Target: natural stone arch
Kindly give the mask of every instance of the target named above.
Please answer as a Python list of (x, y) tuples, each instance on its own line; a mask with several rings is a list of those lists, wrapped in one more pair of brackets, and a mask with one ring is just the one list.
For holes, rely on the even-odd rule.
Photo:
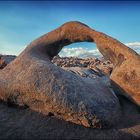
[[(140, 82), (140, 56), (134, 51), (123, 44), (117, 40), (100, 32), (98, 32), (90, 28), (86, 25), (82, 23), (78, 22), (69, 22), (62, 25), (62, 26), (55, 30), (47, 34), (32, 42), (29, 46), (33, 47), (34, 49), (36, 46), (39, 51), (39, 45), (42, 49), (44, 45), (44, 50), (46, 50), (48, 55), (51, 57), (57, 55), (64, 46), (75, 42), (81, 42), (85, 41), (90, 42), (94, 42), (101, 53), (105, 58), (110, 60), (115, 66), (114, 70), (110, 77), (112, 81), (112, 85), (115, 87), (113, 88), (118, 87), (116, 89), (118, 92), (123, 94), (129, 98), (134, 102), (138, 104), (140, 104), (140, 84), (136, 84)], [(52, 41), (50, 46), (43, 44), (42, 45), (39, 43), (45, 43), (45, 40), (50, 40)]]
[[(51, 111), (56, 116), (62, 118), (67, 121), (69, 121), (89, 127), (102, 127), (109, 126), (115, 123), (119, 119), (120, 115), (120, 106), (117, 98), (110, 89), (99, 79), (92, 80), (84, 79), (71, 73), (64, 70), (56, 66), (51, 63), (50, 59), (59, 53), (63, 46), (76, 42), (86, 41), (91, 42), (95, 42), (99, 50), (106, 58), (111, 60), (116, 66), (111, 76), (112, 80), (119, 85), (117, 80), (115, 76), (118, 74), (116, 70), (118, 69), (122, 69), (120, 66), (129, 59), (128, 56), (132, 57), (139, 66), (139, 57), (136, 53), (129, 49), (124, 45), (110, 37), (102, 33), (96, 31), (81, 23), (77, 22), (69, 22), (64, 24), (60, 27), (55, 30), (44, 35), (30, 43), (27, 47), (16, 59), (3, 69), (0, 73), (0, 98), (5, 101), (9, 101), (15, 103), (19, 105), (27, 105), (32, 109), (41, 112), (45, 114)], [(123, 87), (119, 88), (125, 91), (131, 88), (125, 88), (125, 84), (124, 83)], [(137, 67), (134, 73), (139, 74)], [(121, 51), (127, 52), (123, 56)], [(137, 93), (133, 99), (135, 100), (138, 95)], [(130, 95), (134, 90), (129, 90)], [(136, 78), (136, 82), (140, 81)], [(138, 87), (135, 91), (139, 91)]]

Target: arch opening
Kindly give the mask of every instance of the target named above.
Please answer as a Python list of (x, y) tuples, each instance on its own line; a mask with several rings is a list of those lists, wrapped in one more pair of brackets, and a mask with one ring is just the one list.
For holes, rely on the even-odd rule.
[(73, 43), (62, 48), (62, 50), (57, 54), (61, 57), (71, 57), (86, 58), (97, 58), (102, 56), (100, 52), (98, 50), (95, 43), (93, 42), (80, 42), (76, 43)]

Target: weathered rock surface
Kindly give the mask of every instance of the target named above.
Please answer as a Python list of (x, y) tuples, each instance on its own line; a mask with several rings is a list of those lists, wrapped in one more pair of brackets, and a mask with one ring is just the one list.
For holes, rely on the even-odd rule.
[(132, 101), (137, 104), (140, 105), (140, 55), (134, 51), (118, 41), (102, 33), (96, 32), (96, 34), (94, 38), (94, 40), (96, 43), (99, 50), (105, 58), (109, 60), (113, 63), (114, 67), (113, 72), (112, 72), (110, 77), (114, 91), (118, 94), (122, 94), (127, 97)]
[[(51, 63), (50, 59), (59, 53), (63, 46), (70, 44), (74, 42), (86, 41), (95, 42), (103, 55), (108, 58), (109, 57), (112, 62), (116, 64), (116, 68), (122, 65), (117, 61), (121, 62), (113, 55), (118, 55), (122, 58), (119, 54), (119, 51), (128, 50), (126, 53), (130, 54), (130, 56), (135, 56), (134, 59), (139, 67), (139, 56), (129, 49), (124, 45), (108, 36), (90, 29), (89, 27), (81, 23), (77, 22), (70, 22), (63, 25), (57, 29), (37, 39), (28, 45), (26, 49), (12, 62), (0, 71), (0, 99), (9, 102), (23, 106), (28, 106), (32, 109), (45, 114), (51, 112), (56, 116), (68, 121), (83, 125), (87, 127), (102, 127), (109, 126), (116, 123), (120, 117), (120, 105), (118, 99), (113, 92), (103, 81), (98, 78), (94, 79), (88, 78), (83, 78), (72, 73), (64, 70), (58, 67)], [(139, 74), (138, 68), (135, 65), (136, 69), (136, 74)], [(135, 91), (139, 91), (139, 87), (136, 87)], [(135, 101), (140, 101), (135, 98), (138, 94), (134, 97)], [(122, 88), (127, 91), (124, 85)], [(135, 81), (139, 81), (136, 76)], [(131, 94), (133, 89), (128, 93)], [(115, 45), (115, 49), (111, 46)], [(112, 81), (116, 79), (112, 78)], [(117, 47), (118, 51), (116, 53)]]
[(119, 98), (119, 99), (121, 103), (121, 107), (123, 114), (123, 118), (122, 116), (119, 122), (119, 123), (108, 129), (91, 129), (68, 122), (58, 119), (54, 116), (47, 116), (33, 111), (28, 108), (20, 108), (17, 106), (7, 105), (0, 102), (0, 139), (91, 139), (93, 140), (102, 139), (109, 140), (107, 139), (116, 140), (123, 140), (125, 139), (130, 140), (134, 139), (135, 140), (139, 140), (140, 136), (140, 113), (138, 113), (134, 105), (130, 102), (124, 98)]
[[(29, 106), (31, 109), (47, 114), (51, 111), (55, 116), (65, 119), (63, 120), (71, 121), (78, 124), (82, 124), (87, 127), (91, 126), (96, 127), (104, 127), (104, 125), (108, 125), (113, 124), (120, 114), (119, 103), (117, 98), (103, 82), (97, 79), (94, 80), (82, 78), (72, 73), (66, 71), (50, 63), (50, 64), (43, 60), (32, 59), (25, 57), (23, 63), (21, 63), (14, 61), (10, 64), (14, 64), (14, 68), (12, 70), (9, 65), (3, 69), (0, 76), (7, 80), (1, 80), (1, 99), (6, 101), (15, 103), (21, 106)], [(13, 75), (10, 78), (9, 75)], [(104, 94), (101, 92), (104, 91)]]

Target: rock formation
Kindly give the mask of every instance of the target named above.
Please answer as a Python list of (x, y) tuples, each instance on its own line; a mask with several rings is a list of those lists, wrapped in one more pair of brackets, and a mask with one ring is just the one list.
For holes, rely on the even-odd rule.
[(2, 69), (8, 64), (16, 58), (16, 56), (12, 55), (0, 55), (0, 69)]
[[(86, 69), (91, 71), (91, 75), (92, 74), (94, 70), (94, 74), (95, 73), (100, 76), (107, 75), (109, 76), (111, 74), (113, 67), (113, 65), (110, 61), (106, 60), (102, 59), (104, 58), (97, 59), (99, 58), (86, 58), (82, 59), (84, 58), (70, 57), (63, 57), (55, 56), (52, 60), (52, 61), (54, 64), (63, 68), (71, 69), (72, 70), (76, 68), (74, 67), (79, 67), (83, 69), (85, 68)], [(87, 73), (86, 76), (87, 77), (88, 77)]]
[(95, 44), (96, 42), (97, 47), (104, 57), (112, 62), (114, 66), (114, 68), (111, 74), (110, 79), (115, 92), (118, 94), (122, 94), (138, 105), (140, 105), (140, 55), (134, 51), (118, 41), (102, 33), (98, 32), (96, 32), (94, 38)]
[[(77, 22), (68, 22), (63, 25), (55, 30), (44, 35), (30, 43), (24, 51), (13, 61), (2, 70), (0, 72), (0, 99), (21, 106), (27, 106), (34, 110), (35, 110), (44, 114), (48, 114), (50, 112), (59, 118), (89, 127), (106, 127), (115, 124), (119, 119), (121, 114), (119, 101), (118, 100), (111, 88), (106, 85), (102, 80), (98, 78), (94, 79), (84, 78), (78, 76), (73, 73), (64, 70), (52, 64), (51, 59), (59, 53), (62, 48), (66, 45), (76, 42), (86, 41), (91, 42), (95, 42), (98, 48), (103, 55), (108, 59), (116, 65), (111, 75), (112, 84), (121, 90), (117, 91), (123, 93), (123, 94), (130, 97), (134, 101), (139, 104), (139, 96), (140, 90), (138, 85), (140, 77), (139, 67), (140, 65), (140, 59), (139, 55), (127, 47), (116, 40), (102, 33), (96, 31), (81, 23)], [(131, 70), (129, 66), (133, 66)], [(131, 78), (130, 84), (128, 82)], [(123, 51), (125, 51), (123, 55)], [(133, 62), (129, 61), (132, 60)]]

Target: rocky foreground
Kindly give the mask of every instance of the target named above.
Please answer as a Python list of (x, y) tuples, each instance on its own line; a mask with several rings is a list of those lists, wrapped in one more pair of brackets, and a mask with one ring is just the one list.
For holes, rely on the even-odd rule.
[[(123, 117), (121, 119), (118, 124), (109, 129), (90, 129), (70, 123), (71, 122), (66, 122), (53, 116), (53, 114), (45, 115), (35, 112), (31, 110), (27, 107), (21, 108), (15, 105), (9, 104), (2, 102), (0, 104), (0, 138), (4, 138), (8, 139), (11, 138), (34, 139), (38, 138), (43, 139), (47, 138), (48, 139), (55, 139), (56, 137), (59, 139), (140, 139), (140, 114), (137, 107), (131, 102), (122, 96), (118, 96), (120, 101), (123, 113)], [(112, 62), (106, 60), (102, 58), (98, 59), (99, 58), (88, 58), (84, 59), (71, 57), (66, 57), (62, 58), (58, 56), (55, 56), (52, 61), (54, 64), (85, 78), (91, 78), (100, 77), (106, 81), (104, 82), (109, 82), (107, 77), (109, 76), (112, 70), (113, 66)], [(5, 55), (1, 55), (0, 63), (1, 70), (8, 64), (16, 58), (16, 56)]]

